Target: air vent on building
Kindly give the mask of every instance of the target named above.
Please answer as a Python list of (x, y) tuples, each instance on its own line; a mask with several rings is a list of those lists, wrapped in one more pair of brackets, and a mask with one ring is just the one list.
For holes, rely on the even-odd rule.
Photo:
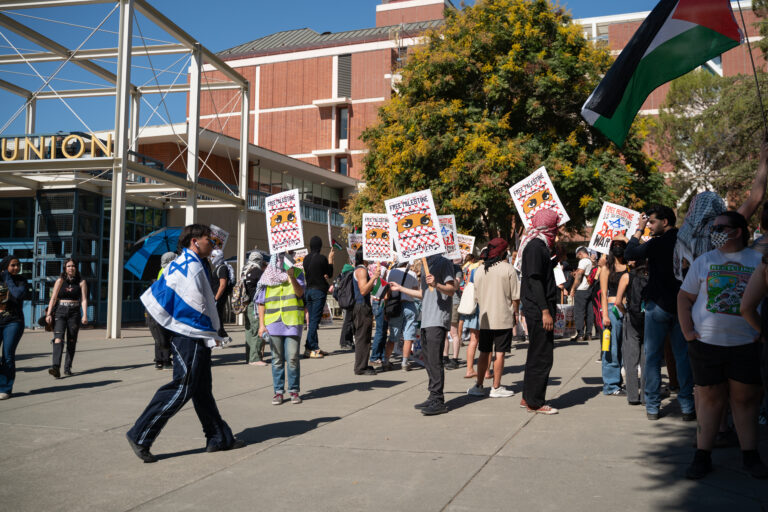
[(351, 55), (349, 54), (338, 56), (338, 74), (337, 78), (338, 86), (338, 97), (351, 97)]

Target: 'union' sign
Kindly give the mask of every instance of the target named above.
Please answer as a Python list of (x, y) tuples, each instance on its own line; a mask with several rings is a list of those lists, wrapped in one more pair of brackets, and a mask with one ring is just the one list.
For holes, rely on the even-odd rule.
[[(88, 152), (91, 158), (102, 156), (108, 157), (113, 156), (113, 142), (111, 133), (107, 134), (106, 141), (102, 141), (94, 134), (85, 134), (71, 133), (67, 135), (32, 136), (0, 138), (0, 157), (4, 161), (55, 159), (59, 158), (72, 159), (82, 158)], [(33, 154), (37, 158), (32, 158)]]

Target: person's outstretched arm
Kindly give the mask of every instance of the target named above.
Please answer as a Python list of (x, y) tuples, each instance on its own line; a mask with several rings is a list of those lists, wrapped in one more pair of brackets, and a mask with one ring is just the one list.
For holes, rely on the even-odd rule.
[(768, 141), (764, 141), (761, 148), (757, 173), (753, 182), (749, 197), (738, 209), (738, 213), (742, 214), (748, 221), (759, 207), (765, 198), (766, 188), (768, 184)]

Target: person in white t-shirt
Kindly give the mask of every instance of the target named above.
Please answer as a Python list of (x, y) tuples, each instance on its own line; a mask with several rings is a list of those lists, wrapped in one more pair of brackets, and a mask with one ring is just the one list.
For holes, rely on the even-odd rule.
[(594, 317), (590, 302), (592, 293), (588, 278), (593, 266), (588, 249), (583, 246), (579, 246), (576, 251), (576, 256), (579, 260), (578, 267), (574, 274), (574, 281), (570, 291), (570, 296), (574, 298), (574, 311), (576, 334), (569, 340), (573, 342), (580, 340), (590, 341), (594, 322)]
[(757, 341), (758, 333), (740, 314), (742, 298), (750, 277), (761, 262), (761, 254), (747, 247), (749, 240), (749, 232), (746, 219), (738, 212), (728, 211), (715, 218), (711, 230), (711, 242), (716, 249), (703, 254), (694, 261), (687, 274), (678, 294), (678, 314), (682, 332), (688, 343), (688, 352), (696, 390), (696, 410), (698, 419), (697, 450), (692, 463), (685, 474), (688, 479), (700, 479), (712, 470), (711, 453), (722, 415), (729, 398), (742, 451), (744, 468), (755, 478), (768, 478), (768, 468), (763, 464), (757, 451), (758, 435), (758, 413), (762, 389), (759, 363), (760, 347)]

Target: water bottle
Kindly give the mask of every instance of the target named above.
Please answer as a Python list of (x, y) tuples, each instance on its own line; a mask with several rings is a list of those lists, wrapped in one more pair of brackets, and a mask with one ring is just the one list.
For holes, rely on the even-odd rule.
[(602, 352), (610, 352), (611, 340), (611, 331), (609, 327), (606, 327), (603, 332), (602, 339)]

